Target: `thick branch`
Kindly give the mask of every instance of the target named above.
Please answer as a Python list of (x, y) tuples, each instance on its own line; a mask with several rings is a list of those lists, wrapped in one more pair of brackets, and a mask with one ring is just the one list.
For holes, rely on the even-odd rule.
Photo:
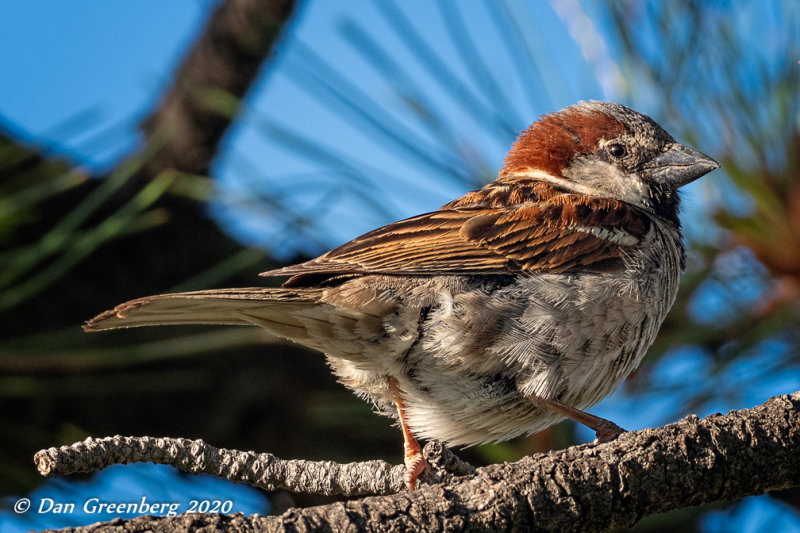
[(249, 88), (271, 49), (282, 27), (292, 12), (295, 0), (227, 0), (212, 15), (202, 35), (178, 70), (172, 89), (163, 99), (158, 108), (142, 125), (147, 138), (157, 134), (166, 136), (166, 143), (146, 165), (146, 174), (155, 175), (161, 170), (173, 168), (192, 173), (206, 174), (217, 149), (217, 145), (232, 119), (230, 111), (220, 110), (219, 95), (240, 99)]
[[(87, 219), (83, 227), (95, 227), (132, 202), (152, 178), (167, 168), (189, 173), (206, 174), (223, 135), (236, 113), (222, 111), (212, 95), (225, 94), (228, 100), (236, 101), (243, 98), (264, 65), (283, 25), (292, 13), (294, 0), (228, 0), (216, 7), (194, 46), (178, 69), (171, 87), (143, 127), (148, 142), (145, 150), (155, 151), (133, 177), (103, 202), (90, 209), (82, 205), (103, 187), (104, 180), (90, 180), (41, 202), (35, 210), (48, 216), (37, 219), (32, 216), (21, 217), (27, 222), (16, 229), (9, 246), (33, 243), (52, 230), (54, 220), (64, 220), (78, 209)], [(52, 328), (76, 326), (82, 319), (115, 302), (151, 292), (161, 292), (219, 264), (242, 250), (199, 208), (196, 200), (182, 195), (166, 193), (152, 205), (170, 214), (170, 222), (149, 231), (124, 235), (102, 245), (102, 258), (77, 264), (60, 278), (49, 276), (51, 285), (17, 306), (14, 313), (6, 316), (6, 336), (30, 334), (40, 331), (43, 322)], [(0, 173), (5, 185), (17, 181), (24, 185), (30, 182), (29, 170), (32, 166), (53, 176), (63, 163), (50, 164), (46, 157), (31, 157), (25, 147), (18, 147), (12, 132), (8, 137), (0, 130), (0, 145), (13, 144), (12, 154), (25, 159), (22, 163), (6, 162)], [(69, 306), (53, 305), (53, 301), (70, 302)], [(142, 156), (142, 152), (130, 156), (128, 163)]]
[(387, 531), (472, 530), (593, 531), (632, 525), (646, 515), (721, 500), (727, 500), (800, 485), (800, 393), (773, 398), (754, 408), (698, 419), (694, 415), (669, 426), (623, 434), (615, 441), (598, 445), (590, 444), (525, 458), (513, 464), (493, 465), (478, 469), (475, 476), (453, 479), (449, 485), (426, 485), (417, 490), (311, 508), (290, 510), (278, 517), (197, 515), (168, 518), (143, 517), (107, 526), (107, 531), (128, 531), (150, 528), (154, 531), (206, 526), (257, 531), (308, 531), (317, 529)]

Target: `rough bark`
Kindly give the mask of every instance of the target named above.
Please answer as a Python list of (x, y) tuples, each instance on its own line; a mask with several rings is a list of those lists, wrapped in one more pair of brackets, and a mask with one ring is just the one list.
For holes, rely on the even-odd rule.
[[(236, 482), (242, 482), (270, 491), (281, 489), (310, 494), (337, 495), (349, 497), (382, 494), (392, 494), (402, 491), (406, 486), (404, 479), (405, 467), (401, 465), (392, 466), (384, 461), (376, 460), (342, 464), (331, 461), (289, 460), (279, 458), (271, 454), (218, 448), (199, 440), (175, 438), (133, 437), (114, 436), (98, 439), (92, 438), (67, 446), (38, 451), (33, 458), (40, 474), (47, 477), (93, 472), (112, 465), (139, 462), (168, 465), (190, 473), (204, 473)], [(475, 468), (457, 457), (454, 453), (437, 442), (429, 442), (423, 451), (429, 467), (421, 479), (429, 484), (453, 481), (454, 477), (475, 474)]]
[(473, 476), (456, 479), (447, 484), (424, 485), (417, 490), (303, 509), (291, 509), (280, 516), (204, 515), (185, 515), (171, 518), (141, 517), (128, 521), (121, 520), (67, 531), (167, 531), (205, 527), (233, 531), (486, 531), (595, 531), (630, 526), (648, 514), (800, 486), (800, 392), (771, 399), (760, 406), (723, 415), (712, 415), (701, 420), (694, 415), (669, 426), (626, 433), (613, 442), (575, 446), (564, 450), (527, 457), (517, 462), (480, 467)]

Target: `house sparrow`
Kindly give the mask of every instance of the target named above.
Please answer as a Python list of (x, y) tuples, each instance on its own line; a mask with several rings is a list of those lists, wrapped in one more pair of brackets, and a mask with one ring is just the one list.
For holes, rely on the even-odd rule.
[(685, 258), (680, 229), (678, 188), (720, 166), (709, 157), (676, 141), (650, 118), (619, 104), (591, 100), (542, 117), (517, 137), (496, 180), (431, 212), (390, 224), (357, 238), (311, 261), (261, 274), (265, 276), (290, 276), (281, 288), (241, 288), (158, 295), (129, 301), (88, 321), (86, 331), (164, 324), (221, 324), (261, 326), (272, 333), (323, 352), (339, 380), (358, 395), (373, 402), (379, 412), (397, 419), (405, 437), (406, 483), (411, 490), (426, 465), (416, 438), (437, 439), (451, 445), (474, 445), (537, 432), (568, 416), (596, 430), (599, 440), (612, 439), (624, 429), (583, 411), (611, 393), (639, 364), (674, 301)]

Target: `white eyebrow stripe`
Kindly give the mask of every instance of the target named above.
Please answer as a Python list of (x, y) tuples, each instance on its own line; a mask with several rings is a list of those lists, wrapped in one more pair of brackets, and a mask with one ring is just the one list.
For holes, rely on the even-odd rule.
[(590, 234), (596, 237), (619, 245), (628, 246), (633, 246), (639, 243), (639, 239), (621, 228), (615, 228), (611, 229), (598, 226), (586, 227), (588, 226), (571, 225), (570, 228), (576, 231)]
[(558, 177), (546, 172), (538, 170), (524, 170), (526, 171), (510, 172), (509, 176), (524, 178), (530, 178), (546, 182), (568, 190), (575, 193), (585, 194), (589, 196), (606, 197), (611, 197), (607, 192), (580, 184), (563, 177)]

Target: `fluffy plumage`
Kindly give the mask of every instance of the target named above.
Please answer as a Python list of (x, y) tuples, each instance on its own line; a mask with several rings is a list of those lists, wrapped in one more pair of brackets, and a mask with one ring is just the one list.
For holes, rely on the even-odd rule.
[(158, 324), (253, 324), (323, 352), (342, 383), (375, 404), (380, 412), (397, 417), (405, 431), (409, 488), (424, 467), (414, 435), (466, 446), (539, 431), (568, 415), (609, 437), (621, 430), (613, 424), (580, 412), (609, 394), (638, 365), (675, 298), (685, 256), (680, 233), (677, 188), (719, 166), (707, 156), (678, 143), (651, 119), (616, 103), (584, 102), (538, 120), (516, 140), (496, 181), (428, 213), (381, 227), (306, 263), (266, 272), (266, 276), (291, 276), (281, 289), (254, 288), (217, 290), (148, 297), (128, 302), (87, 322), (87, 331)]

